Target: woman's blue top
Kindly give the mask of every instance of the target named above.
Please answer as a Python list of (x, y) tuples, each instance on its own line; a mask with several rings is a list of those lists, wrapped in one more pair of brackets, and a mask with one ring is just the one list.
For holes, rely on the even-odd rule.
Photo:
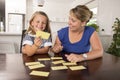
[(69, 37), (69, 27), (62, 28), (62, 29), (58, 31), (58, 36), (61, 42), (63, 47), (63, 51), (61, 52), (71, 53), (80, 54), (84, 53), (89, 52), (90, 48), (90, 38), (93, 33), (95, 30), (95, 29), (91, 27), (85, 26), (85, 28), (83, 34), (83, 35), (80, 41), (73, 43), (70, 42)]

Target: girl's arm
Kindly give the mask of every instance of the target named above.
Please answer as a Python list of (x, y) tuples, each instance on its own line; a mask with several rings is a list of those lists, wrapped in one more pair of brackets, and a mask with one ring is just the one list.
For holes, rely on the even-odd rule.
[(36, 54), (43, 54), (48, 53), (50, 46), (46, 46), (48, 47), (45, 47), (37, 49)]
[(39, 47), (34, 44), (32, 45), (27, 45), (26, 43), (26, 45), (22, 47), (22, 53), (24, 54), (28, 54), (26, 55), (31, 56), (37, 51), (38, 48)]

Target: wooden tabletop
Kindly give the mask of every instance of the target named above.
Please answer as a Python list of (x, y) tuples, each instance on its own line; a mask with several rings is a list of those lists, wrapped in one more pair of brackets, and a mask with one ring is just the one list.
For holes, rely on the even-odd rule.
[(36, 69), (34, 70), (41, 71), (45, 71), (50, 72), (49, 76), (48, 77), (44, 77), (38, 76), (29, 75), (32, 70), (31, 70), (26, 66), (25, 65), (26, 62), (29, 62), (38, 61), (38, 58), (43, 58), (50, 57), (47, 55), (35, 55), (31, 57), (25, 56), (27, 55), (17, 54), (0, 54), (0, 80), (120, 80), (120, 57), (118, 57), (105, 53), (104, 52), (104, 56), (101, 58), (96, 59), (94, 60), (77, 63), (78, 65), (82, 65), (86, 67), (88, 69), (80, 70), (73, 71), (69, 69), (63, 70), (52, 70), (51, 67), (55, 65), (52, 64), (52, 60), (48, 61), (40, 61), (41, 63), (45, 65), (45, 67)]

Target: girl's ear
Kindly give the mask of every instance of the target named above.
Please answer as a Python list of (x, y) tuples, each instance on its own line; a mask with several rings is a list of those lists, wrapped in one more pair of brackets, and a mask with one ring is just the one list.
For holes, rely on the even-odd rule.
[(33, 26), (34, 22), (32, 21), (30, 25)]

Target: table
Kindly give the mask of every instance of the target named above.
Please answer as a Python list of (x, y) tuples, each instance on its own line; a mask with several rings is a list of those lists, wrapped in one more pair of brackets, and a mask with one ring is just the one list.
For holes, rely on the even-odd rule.
[(51, 74), (47, 77), (33, 76), (28, 74), (33, 70), (30, 70), (26, 65), (25, 67), (25, 62), (37, 61), (38, 58), (49, 57), (48, 55), (35, 55), (31, 57), (25, 56), (27, 55), (19, 54), (0, 54), (0, 80), (120, 80), (120, 57), (118, 57), (105, 53), (104, 54), (102, 58), (99, 58), (94, 60), (81, 62), (77, 64), (82, 65), (83, 65), (88, 69), (73, 71), (69, 70), (71, 69), (63, 70), (59, 70), (55, 71), (51, 70), (51, 66), (53, 66), (52, 61), (42, 61), (40, 62), (47, 66), (43, 68), (35, 69), (36, 70), (49, 71), (50, 73)]

